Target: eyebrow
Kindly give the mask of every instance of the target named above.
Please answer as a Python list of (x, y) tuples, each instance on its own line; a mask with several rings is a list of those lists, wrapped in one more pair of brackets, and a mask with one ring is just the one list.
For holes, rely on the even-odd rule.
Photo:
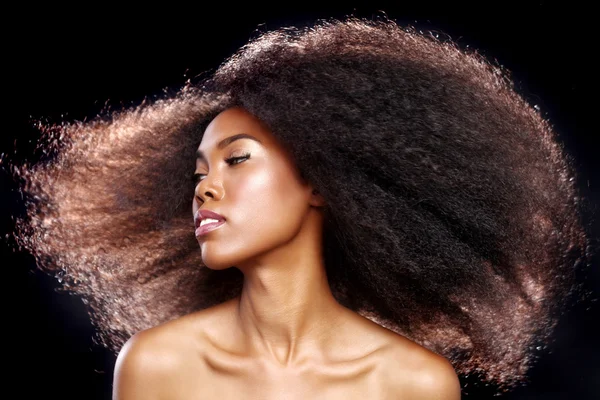
[[(244, 133), (239, 133), (226, 138), (220, 141), (217, 146), (218, 149), (222, 149), (226, 147), (233, 142), (237, 140), (244, 139), (250, 139), (255, 141), (259, 143), (263, 143), (261, 141), (254, 137), (248, 134)], [(196, 150), (196, 159), (206, 162), (206, 158), (201, 150)]]

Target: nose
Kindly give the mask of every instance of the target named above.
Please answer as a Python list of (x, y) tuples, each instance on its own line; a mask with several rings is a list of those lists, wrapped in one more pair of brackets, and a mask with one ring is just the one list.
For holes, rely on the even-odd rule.
[(220, 200), (223, 196), (223, 188), (221, 181), (214, 179), (209, 181), (209, 176), (205, 176), (196, 187), (195, 192), (195, 196), (202, 202), (206, 201), (206, 198), (210, 198), (214, 200)]

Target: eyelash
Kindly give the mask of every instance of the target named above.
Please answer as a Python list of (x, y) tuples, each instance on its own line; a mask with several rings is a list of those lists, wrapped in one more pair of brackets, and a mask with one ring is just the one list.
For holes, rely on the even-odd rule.
[[(236, 165), (240, 163), (242, 161), (238, 162), (234, 162), (241, 159), (245, 160), (250, 158), (250, 153), (246, 153), (241, 156), (235, 157), (230, 157), (225, 159), (224, 161), (228, 163), (230, 165)], [(204, 174), (194, 173), (191, 178), (192, 182), (196, 185), (200, 182), (200, 177), (206, 175)]]

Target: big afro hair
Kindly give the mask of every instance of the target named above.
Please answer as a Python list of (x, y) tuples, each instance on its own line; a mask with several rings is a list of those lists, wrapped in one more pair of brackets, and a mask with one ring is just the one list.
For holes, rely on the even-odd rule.
[(508, 389), (523, 380), (540, 347), (548, 342), (566, 300), (579, 290), (575, 274), (590, 264), (591, 245), (579, 212), (585, 200), (574, 189), (575, 167), (547, 121), (515, 89), (507, 73), (475, 52), (386, 20), (349, 19), (321, 21), (303, 28), (284, 28), (258, 35), (223, 63), (212, 75), (163, 98), (100, 115), (89, 121), (41, 125), (40, 162), (13, 167), (27, 205), (27, 215), (18, 219), (15, 235), (18, 244), (32, 253), (41, 269), (57, 274), (67, 290), (80, 296), (88, 306), (102, 344), (117, 352), (133, 333), (237, 296), (244, 276), (235, 267), (218, 272), (203, 266), (191, 212), (195, 153), (207, 125), (220, 111), (239, 105), (264, 122), (290, 150), (302, 174), (325, 198), (324, 257), (332, 292), (341, 304), (449, 359), (460, 375), (474, 375)]

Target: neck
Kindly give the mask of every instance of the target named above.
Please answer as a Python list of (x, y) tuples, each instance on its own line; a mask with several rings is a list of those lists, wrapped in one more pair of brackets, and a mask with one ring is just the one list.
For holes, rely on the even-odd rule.
[(320, 235), (306, 234), (301, 231), (292, 241), (262, 257), (238, 267), (244, 274), (243, 288), (237, 304), (238, 320), (242, 331), (251, 349), (283, 365), (293, 364), (306, 357), (322, 350), (332, 335), (343, 309), (333, 296), (328, 283), (322, 257), (321, 240)]

